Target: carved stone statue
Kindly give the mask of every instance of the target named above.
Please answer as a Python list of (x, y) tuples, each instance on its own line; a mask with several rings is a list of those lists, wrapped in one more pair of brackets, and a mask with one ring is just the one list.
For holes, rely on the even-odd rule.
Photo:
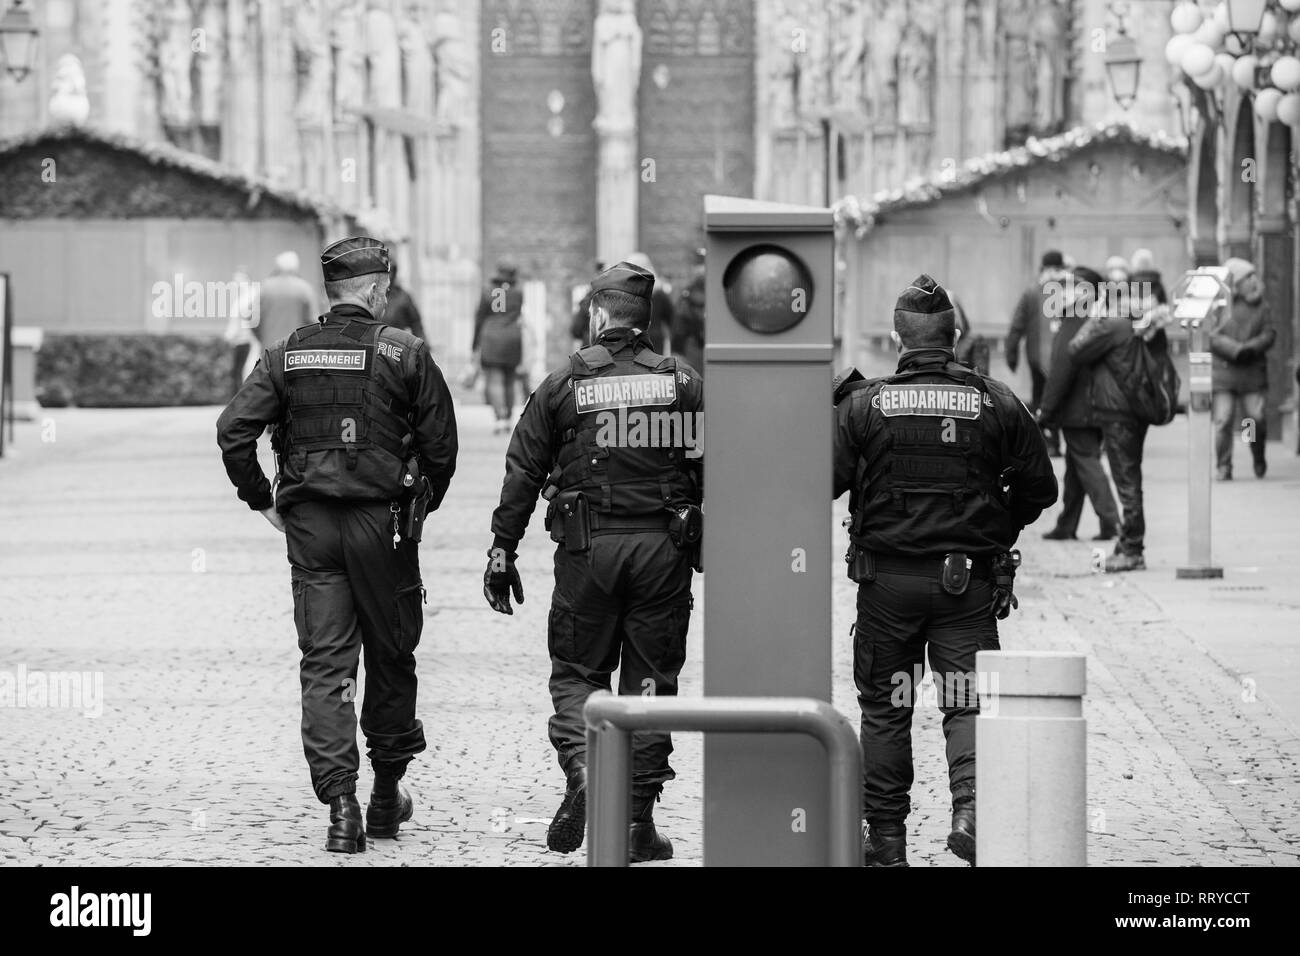
[(866, 94), (872, 123), (878, 128), (892, 128), (898, 121), (898, 96), (896, 64), (901, 34), (897, 18), (887, 9), (876, 23), (869, 39), (867, 82)]
[(203, 46), (196, 54), (198, 70), (198, 123), (208, 127), (220, 127), (224, 97), (225, 28), (225, 7), (216, 0), (207, 0), (201, 12), (201, 23), (203, 31)]
[(86, 79), (80, 58), (72, 54), (65, 54), (59, 57), (52, 84), (52, 95), (49, 101), (49, 115), (54, 122), (78, 125), (84, 123), (88, 116), (90, 106), (86, 91)]
[(469, 89), (471, 73), (469, 56), (463, 36), (460, 19), (450, 13), (440, 13), (435, 20), (434, 61), (436, 101), (436, 118), (443, 128), (454, 128), (463, 124), (473, 106), (469, 101)]
[(363, 13), (361, 0), (342, 0), (335, 13), (332, 43), (336, 51), (335, 119), (345, 119), (345, 110), (349, 107), (355, 108), (362, 105), (365, 95), (365, 52), (362, 34)]
[(369, 64), (369, 99), (375, 105), (386, 108), (399, 108), (402, 104), (402, 89), (399, 45), (396, 24), (385, 0), (369, 0), (365, 21), (364, 35), (366, 47), (366, 58)]
[(293, 7), (292, 36), (298, 80), (294, 116), (300, 127), (322, 127), (329, 121), (330, 111), (331, 57), (327, 31), (324, 20), (323, 0), (301, 0)]
[(593, 29), (592, 72), (598, 106), (594, 125), (598, 132), (617, 132), (634, 130), (636, 125), (636, 101), (641, 67), (642, 35), (631, 0), (601, 0)]
[(1064, 27), (1060, 9), (1055, 2), (1039, 2), (1030, 34), (1031, 53), (1034, 61), (1034, 101), (1033, 128), (1040, 133), (1056, 132), (1065, 115), (1064, 92), (1064, 80), (1066, 69), (1066, 49), (1064, 39)]
[(768, 77), (768, 108), (767, 113), (773, 130), (791, 129), (798, 124), (798, 95), (801, 55), (794, 47), (799, 21), (789, 10), (783, 8), (776, 22), (771, 43), (771, 66)]
[(408, 0), (398, 22), (398, 40), (405, 74), (407, 78), (405, 108), (425, 118), (433, 118), (436, 106), (435, 65), (431, 44), (424, 27), (422, 15), (423, 4), (415, 0)]
[(1033, 58), (1029, 43), (1030, 17), (1027, 0), (1003, 0), (1002, 21), (1004, 25), (1005, 56), (1004, 116), (1008, 133), (1014, 140), (1032, 127), (1034, 116), (1034, 99), (1033, 92), (1036, 80)]
[(158, 51), (160, 90), (161, 94), (159, 109), (163, 123), (170, 128), (183, 128), (191, 126), (194, 120), (192, 87), (190, 78), (193, 56), (191, 44), (193, 27), (192, 14), (188, 0), (170, 0), (164, 13), (164, 30)]
[(835, 21), (835, 34), (832, 38), (834, 71), (834, 106), (838, 109), (861, 113), (865, 106), (866, 68), (867, 58), (867, 30), (865, 5), (853, 0), (837, 0), (838, 5)]
[(914, 23), (909, 23), (904, 30), (898, 51), (897, 65), (898, 71), (898, 125), (909, 128), (929, 128), (932, 123), (932, 100), (934, 84), (934, 61), (933, 38), (927, 35)]

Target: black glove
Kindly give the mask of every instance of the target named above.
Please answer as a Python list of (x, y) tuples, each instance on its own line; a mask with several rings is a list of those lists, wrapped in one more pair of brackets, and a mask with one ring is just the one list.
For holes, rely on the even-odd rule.
[(1018, 609), (1018, 600), (1010, 589), (995, 587), (994, 592), (994, 598), (991, 606), (991, 610), (997, 620), (1003, 620), (1008, 617), (1012, 609)]
[(1235, 361), (1243, 364), (1255, 362), (1259, 357), (1259, 352), (1248, 346), (1242, 346), (1238, 352)]
[(510, 602), (510, 595), (512, 591), (517, 602), (521, 605), (524, 601), (521, 580), (515, 566), (516, 554), (508, 552), (501, 548), (493, 548), (488, 551), (489, 560), (484, 577), (484, 595), (490, 607), (499, 613), (513, 615), (513, 609)]

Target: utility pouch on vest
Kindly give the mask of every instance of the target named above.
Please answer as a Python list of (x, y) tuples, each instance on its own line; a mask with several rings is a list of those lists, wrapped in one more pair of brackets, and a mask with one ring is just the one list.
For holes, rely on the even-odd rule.
[(851, 543), (846, 554), (845, 559), (848, 566), (848, 578), (855, 583), (867, 583), (875, 580), (876, 572), (874, 559), (870, 551)]
[(964, 552), (952, 552), (945, 555), (940, 576), (940, 582), (945, 592), (955, 596), (964, 594), (969, 584), (972, 561)]

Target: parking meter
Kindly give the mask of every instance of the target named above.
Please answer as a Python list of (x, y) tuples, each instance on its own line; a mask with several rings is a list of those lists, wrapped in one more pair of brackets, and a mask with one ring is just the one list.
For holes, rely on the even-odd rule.
[[(831, 701), (832, 324), (834, 239), (832, 210), (706, 195), (706, 446), (703, 553), (705, 606), (704, 681), (706, 696), (801, 697)], [(825, 748), (809, 738), (790, 734), (709, 734), (704, 737), (704, 859), (706, 865), (827, 865), (829, 770)]]
[(1209, 323), (1221, 316), (1230, 316), (1232, 297), (1227, 281), (1228, 273), (1225, 267), (1202, 267), (1188, 271), (1174, 289), (1175, 308), (1173, 315), (1189, 333), (1188, 479), (1188, 564), (1175, 570), (1178, 578), (1222, 578), (1223, 568), (1213, 565), (1211, 551), (1211, 496), (1214, 443), (1212, 417), (1212, 357), (1208, 347)]

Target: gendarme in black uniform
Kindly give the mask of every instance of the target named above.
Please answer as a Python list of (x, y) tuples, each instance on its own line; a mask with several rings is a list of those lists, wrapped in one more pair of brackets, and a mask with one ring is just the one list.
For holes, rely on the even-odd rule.
[[(522, 599), (513, 559), (540, 492), (550, 499), (547, 525), (558, 544), (554, 557), (555, 583), (548, 623), (548, 647), (552, 662), (550, 689), (555, 710), (548, 731), (567, 779), (566, 796), (547, 835), (549, 848), (569, 853), (581, 844), (585, 819), (586, 738), (582, 707), (595, 689), (610, 689), (613, 669), (620, 669), (619, 694), (676, 695), (691, 607), (692, 551), (682, 539), (689, 521), (698, 535), (701, 450), (686, 445), (697, 433), (703, 391), (697, 372), (679, 360), (656, 354), (639, 328), (615, 327), (599, 332), (593, 345), (574, 354), (568, 366), (547, 376), (530, 398), (511, 439), (500, 503), (492, 518), (494, 542), (485, 579), (485, 594), (495, 610), (510, 614), (509, 587)], [(671, 857), (671, 844), (653, 829), (653, 804), (665, 782), (675, 776), (667, 761), (672, 749), (668, 733), (644, 733), (634, 737), (632, 860)], [(647, 319), (654, 276), (626, 262), (598, 274), (593, 283), (593, 314), (600, 314), (603, 291), (639, 298), (635, 313)]]
[(1057, 485), (1044, 440), (1030, 413), (1006, 386), (955, 363), (953, 348), (908, 348), (911, 343), (953, 342), (954, 312), (946, 293), (928, 276), (920, 276), (899, 299), (894, 322), (904, 348), (896, 375), (869, 381), (854, 373), (838, 383), (835, 397), (834, 494), (850, 493), (850, 575), (858, 584), (854, 674), (860, 701), (869, 864), (905, 865), (905, 825), (912, 781), (911, 726), (914, 698), (927, 647), (933, 679), (942, 711), (954, 813), (949, 849), (973, 863), (975, 810), (976, 651), (999, 648), (996, 619), (1009, 613), (1011, 568), (1005, 559), (1022, 529), (1057, 499)]
[[(269, 348), (218, 421), (218, 437), (226, 469), (241, 499), (285, 531), (301, 660), (303, 743), (315, 794), (332, 808), (326, 849), (348, 852), (365, 849), (355, 792), (359, 765), (354, 704), (359, 653), (366, 649), (366, 685), (360, 722), (377, 776), (366, 821), (370, 836), (393, 836), (410, 813), (410, 798), (397, 784), (412, 757), (426, 748), (422, 725), (416, 717), (415, 649), (423, 629), (422, 589), (416, 535), (396, 509), (411, 506), (412, 491), (425, 489), (418, 507), (438, 508), (456, 465), (457, 436), (453, 405), (445, 381), (422, 339), (381, 323), (389, 262), (386, 248), (375, 239), (351, 238), (330, 246), (321, 257), (326, 281), (374, 277), (365, 298), (370, 305), (336, 304), (318, 323), (300, 328)], [(256, 441), (268, 425), (274, 426), (280, 469), (275, 495), (256, 458)]]

